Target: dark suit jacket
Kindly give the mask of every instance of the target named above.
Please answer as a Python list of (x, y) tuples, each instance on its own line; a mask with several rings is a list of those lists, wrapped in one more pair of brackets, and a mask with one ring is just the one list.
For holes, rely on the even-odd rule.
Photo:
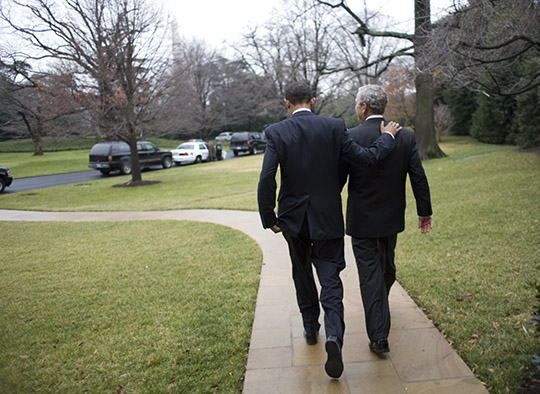
[[(264, 229), (271, 227), (279, 220), (279, 224), (283, 231), (292, 234), (298, 234), (305, 218), (307, 216), (311, 239), (321, 240), (343, 237), (344, 230), (340, 191), (342, 186), (339, 179), (339, 164), (341, 159), (358, 162), (363, 165), (374, 165), (388, 154), (396, 146), (392, 136), (385, 134), (375, 142), (372, 147), (365, 149), (353, 143), (342, 120), (317, 116), (309, 111), (299, 111), (289, 118), (268, 127), (265, 131), (267, 142), (258, 188), (258, 197), (259, 211)], [(279, 164), (281, 182), (278, 200), (278, 218), (274, 211), (276, 203), (276, 175)]]
[[(345, 166), (344, 172), (349, 172), (349, 179), (346, 224), (346, 230), (347, 234), (357, 238), (372, 238), (383, 237), (399, 233), (404, 230), (405, 226), (404, 214), (406, 205), (405, 190), (407, 173), (409, 175), (413, 193), (416, 200), (417, 214), (423, 217), (432, 215), (432, 210), (428, 182), (417, 150), (414, 133), (410, 130), (403, 128), (396, 137), (397, 146), (386, 158), (373, 168), (367, 168), (354, 165)], [(361, 146), (369, 146), (380, 134), (380, 118), (368, 119), (364, 124), (349, 130), (351, 138)], [(345, 184), (346, 175), (341, 181)]]

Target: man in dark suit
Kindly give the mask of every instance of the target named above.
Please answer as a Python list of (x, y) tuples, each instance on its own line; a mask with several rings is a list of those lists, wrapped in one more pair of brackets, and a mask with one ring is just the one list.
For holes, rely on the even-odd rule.
[[(258, 187), (258, 204), (263, 227), (278, 233), (282, 231), (289, 248), (298, 303), (302, 316), (307, 344), (316, 344), (320, 325), (318, 320), (320, 312), (318, 294), (313, 275), (312, 262), (316, 269), (321, 287), (320, 300), (325, 312), (325, 328), (327, 339), (325, 346), (328, 356), (325, 369), (329, 376), (338, 378), (344, 369), (341, 354), (344, 331), (342, 282), (339, 275), (345, 266), (344, 253), (344, 229), (340, 191), (339, 164), (342, 158), (363, 165), (374, 165), (382, 160), (395, 146), (394, 135), (399, 132), (400, 126), (392, 121), (384, 128), (380, 125), (379, 137), (370, 148), (363, 148), (353, 143), (342, 120), (317, 116), (310, 111), (315, 102), (310, 87), (303, 83), (293, 83), (286, 89), (285, 102), (291, 117), (268, 127), (265, 131), (267, 145)], [(278, 217), (274, 211), (276, 203), (276, 173), (280, 166), (281, 183), (278, 199)]]
[[(398, 233), (405, 229), (404, 215), (406, 203), (405, 194), (406, 178), (408, 173), (415, 199), (421, 233), (427, 233), (432, 227), (432, 210), (428, 182), (416, 146), (414, 133), (407, 129), (402, 129), (395, 139), (397, 146), (386, 158), (373, 168), (367, 168), (355, 165), (345, 165), (342, 181), (344, 185), (348, 171), (349, 179), (346, 224), (346, 233), (352, 237), (352, 245), (357, 265), (370, 349), (376, 353), (389, 352), (388, 337), (390, 326), (390, 313), (388, 301), (388, 295), (395, 278), (394, 252)], [(363, 124), (349, 130), (351, 138), (361, 146), (370, 146), (379, 136), (379, 127), (387, 102), (387, 95), (383, 88), (377, 85), (366, 85), (359, 89), (356, 99), (356, 112), (359, 119)]]

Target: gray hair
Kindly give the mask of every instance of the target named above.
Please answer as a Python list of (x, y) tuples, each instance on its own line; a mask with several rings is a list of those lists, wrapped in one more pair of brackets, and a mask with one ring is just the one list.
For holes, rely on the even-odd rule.
[(382, 115), (384, 113), (387, 103), (387, 95), (383, 87), (379, 85), (366, 85), (359, 88), (356, 98), (357, 103), (366, 103), (371, 109), (374, 113)]

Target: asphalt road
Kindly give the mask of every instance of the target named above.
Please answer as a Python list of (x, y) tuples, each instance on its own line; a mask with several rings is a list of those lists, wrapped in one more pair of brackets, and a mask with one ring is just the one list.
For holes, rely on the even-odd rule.
[[(22, 178), (15, 178), (10, 186), (5, 188), (4, 194), (29, 191), (39, 189), (76, 183), (92, 181), (121, 175), (119, 172), (112, 173), (111, 175), (107, 176), (102, 175), (99, 171), (93, 170), (75, 172)], [(163, 168), (159, 165), (143, 171), (143, 172), (159, 170)], [(235, 157), (232, 151), (228, 151), (225, 159), (230, 159)]]
[(82, 182), (91, 181), (98, 179), (102, 179), (103, 175), (99, 171), (91, 170), (83, 171), (69, 173), (41, 176), (21, 178), (15, 178), (10, 186), (5, 189), (4, 194), (20, 192), (51, 187)]

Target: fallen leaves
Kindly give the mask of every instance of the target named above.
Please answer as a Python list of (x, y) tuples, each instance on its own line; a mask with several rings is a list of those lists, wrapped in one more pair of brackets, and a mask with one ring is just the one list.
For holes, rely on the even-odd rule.
[(472, 344), (477, 343), (479, 339), (479, 335), (477, 334), (473, 334), (471, 337), (471, 338), (468, 342)]

